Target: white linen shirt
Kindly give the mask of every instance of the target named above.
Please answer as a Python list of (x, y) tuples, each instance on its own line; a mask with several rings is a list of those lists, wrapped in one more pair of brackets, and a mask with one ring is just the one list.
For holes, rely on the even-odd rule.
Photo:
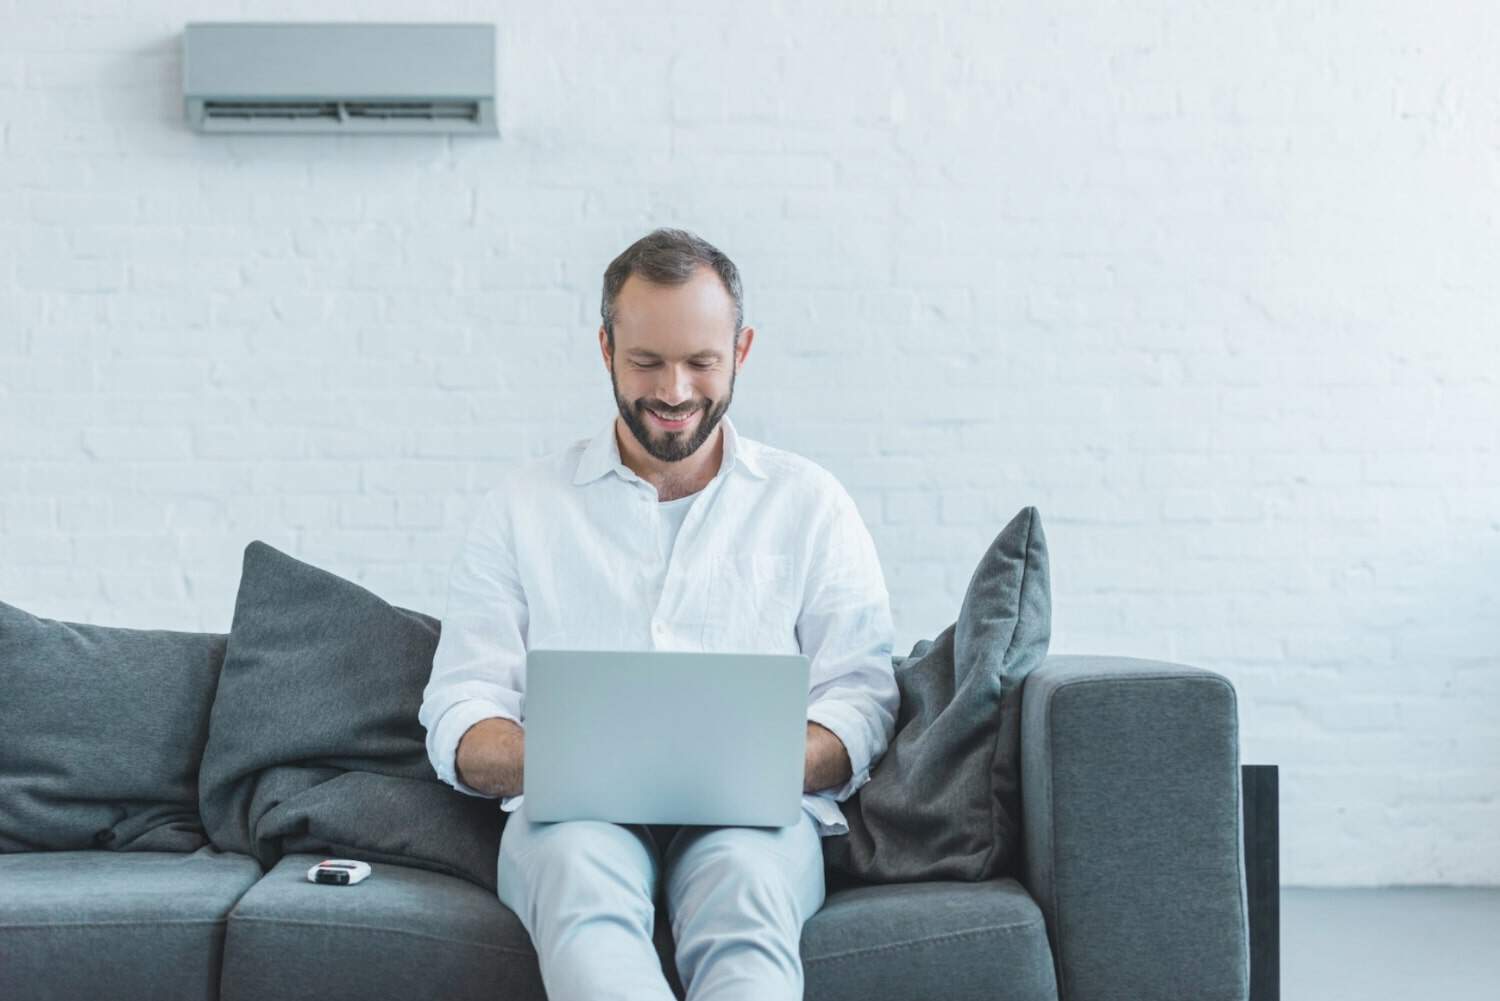
[[(485, 796), (456, 777), (456, 749), (463, 734), (482, 718), (509, 718), (524, 727), (526, 651), (537, 648), (803, 653), (810, 659), (809, 720), (830, 729), (847, 748), (853, 775), (843, 784), (802, 797), (822, 836), (848, 832), (839, 804), (863, 785), (893, 736), (899, 697), (892, 666), (894, 634), (887, 590), (873, 541), (851, 497), (831, 473), (804, 457), (741, 437), (725, 415), (721, 468), (690, 505), (674, 544), (658, 513), (657, 489), (622, 463), (613, 419), (598, 434), (546, 456), (525, 461), (483, 495), (450, 571), (447, 603), (431, 673), (419, 712), (432, 765), (440, 779), (467, 795)], [(520, 808), (524, 793), (501, 799), (506, 813)]]

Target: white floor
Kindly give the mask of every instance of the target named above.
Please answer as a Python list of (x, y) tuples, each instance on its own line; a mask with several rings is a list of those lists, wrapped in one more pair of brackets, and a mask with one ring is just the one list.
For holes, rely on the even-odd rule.
[(1500, 889), (1437, 887), (1371, 889), (1281, 889), (1281, 998), (1285, 1001), (1500, 1001)]

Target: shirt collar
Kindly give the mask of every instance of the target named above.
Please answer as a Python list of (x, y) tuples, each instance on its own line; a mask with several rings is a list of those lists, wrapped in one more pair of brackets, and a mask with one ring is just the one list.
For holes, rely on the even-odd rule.
[[(615, 433), (616, 420), (612, 417), (608, 423), (589, 443), (581, 455), (573, 481), (576, 486), (588, 483), (612, 471), (618, 471), (622, 476), (639, 478), (622, 461)], [(752, 440), (741, 439), (727, 413), (720, 420), (724, 444), (720, 473), (739, 468), (759, 479), (767, 478)]]

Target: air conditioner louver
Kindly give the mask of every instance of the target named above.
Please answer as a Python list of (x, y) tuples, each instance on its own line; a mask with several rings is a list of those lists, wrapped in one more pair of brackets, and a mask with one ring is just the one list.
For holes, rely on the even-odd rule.
[(447, 121), (455, 121), (476, 124), (481, 120), (481, 105), (476, 101), (460, 102), (283, 102), (205, 101), (203, 107), (204, 131), (257, 131), (260, 123), (281, 123), (291, 127), (304, 127), (309, 121), (320, 127), (323, 120), (340, 123), (347, 129), (357, 129), (361, 124), (374, 123), (380, 128), (397, 118), (408, 123), (428, 123), (445, 130)]
[(498, 134), (494, 113), (494, 31), (492, 25), (438, 25), (189, 23), (184, 36), (184, 90), (186, 115), (193, 128), (205, 132), (426, 132)]

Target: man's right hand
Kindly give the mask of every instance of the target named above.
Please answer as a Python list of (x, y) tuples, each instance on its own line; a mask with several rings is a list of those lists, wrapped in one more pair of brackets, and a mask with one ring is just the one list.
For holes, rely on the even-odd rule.
[(524, 729), (508, 718), (490, 717), (473, 724), (461, 738), (456, 753), (456, 768), (460, 782), (486, 795), (501, 797), (516, 795), (522, 792), (524, 775)]

